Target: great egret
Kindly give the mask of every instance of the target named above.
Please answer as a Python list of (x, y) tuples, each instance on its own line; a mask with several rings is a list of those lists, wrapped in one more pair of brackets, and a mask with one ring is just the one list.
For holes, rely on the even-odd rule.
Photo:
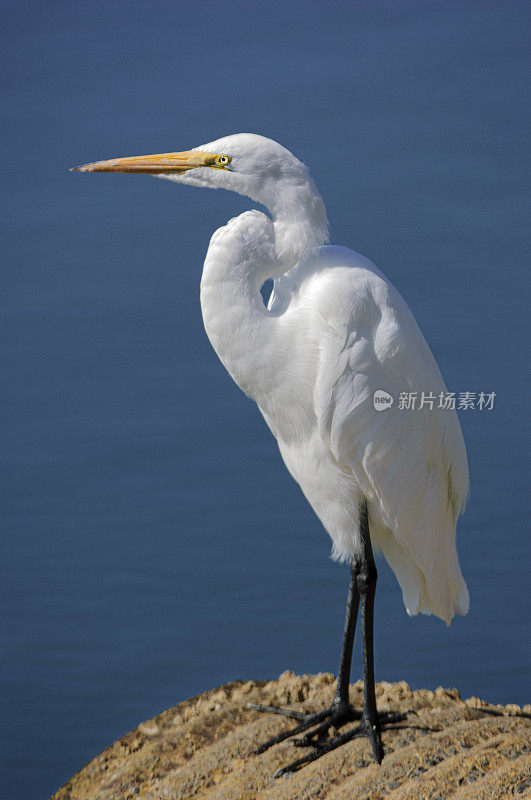
[[(373, 611), (377, 574), (372, 549), (381, 550), (399, 581), (408, 614), (433, 613), (449, 623), (456, 612), (466, 615), (470, 602), (456, 552), (455, 528), (469, 488), (466, 452), (457, 414), (445, 401), (446, 388), (434, 358), (406, 303), (387, 279), (369, 260), (345, 247), (329, 247), (325, 206), (305, 165), (280, 144), (258, 135), (246, 133), (228, 136), (184, 152), (111, 159), (75, 168), (84, 172), (143, 172), (191, 186), (230, 189), (263, 205), (271, 216), (255, 209), (241, 214), (213, 233), (204, 264), (201, 282), (201, 305), (206, 332), (216, 352), (237, 385), (255, 401), (278, 442), (284, 462), (331, 537), (333, 559), (350, 562), (351, 571), (345, 628), (335, 696), (331, 707), (313, 714), (301, 714), (260, 705), (259, 710), (282, 713), (297, 719), (298, 725), (265, 743), (258, 751), (306, 730), (296, 744), (315, 748), (277, 773), (293, 771), (355, 737), (368, 736), (377, 763), (384, 757), (380, 731), (391, 716), (377, 713), (373, 661)], [(349, 702), (349, 679), (355, 627), (360, 603), (364, 658), (364, 709), (357, 717)], [(408, 409), (393, 401), (403, 392), (418, 399), (417, 407)], [(259, 290), (267, 279), (273, 279), (274, 287), (266, 309)], [(327, 739), (329, 728), (336, 729), (357, 718), (360, 725)], [(339, 161), (345, 154), (327, 149), (327, 161)]]

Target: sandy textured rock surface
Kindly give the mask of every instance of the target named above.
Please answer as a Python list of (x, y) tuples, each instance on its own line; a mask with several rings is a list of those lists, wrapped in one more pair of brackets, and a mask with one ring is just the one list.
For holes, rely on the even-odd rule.
[[(517, 706), (491, 706), (475, 697), (463, 701), (456, 690), (412, 691), (406, 683), (380, 683), (377, 688), (379, 709), (406, 713), (406, 720), (383, 732), (386, 755), (381, 766), (374, 764), (368, 740), (356, 739), (295, 773), (279, 779), (272, 779), (273, 772), (303, 754), (289, 739), (256, 757), (251, 750), (268, 738), (293, 725), (293, 721), (280, 716), (260, 714), (248, 707), (252, 703), (287, 705), (298, 710), (316, 711), (331, 702), (335, 685), (332, 674), (296, 676), (288, 672), (271, 682), (234, 682), (178, 704), (126, 734), (88, 764), (53, 796), (53, 800), (294, 800), (378, 800), (385, 797), (394, 800), (499, 800), (531, 797), (531, 707), (526, 706), (523, 715)], [(362, 683), (351, 686), (351, 701), (356, 708), (362, 707)]]

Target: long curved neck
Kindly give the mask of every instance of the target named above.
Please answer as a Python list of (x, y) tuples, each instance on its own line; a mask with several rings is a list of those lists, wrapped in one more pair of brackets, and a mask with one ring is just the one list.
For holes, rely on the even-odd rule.
[(326, 212), (319, 194), (311, 184), (305, 196), (296, 186), (290, 198), (273, 198), (267, 203), (273, 219), (258, 211), (245, 212), (214, 233), (206, 256), (201, 283), (201, 305), (206, 332), (221, 361), (240, 388), (262, 406), (278, 387), (283, 365), (290, 359), (289, 347), (279, 346), (279, 339), (286, 334), (279, 325), (279, 318), (266, 311), (259, 289), (267, 279), (279, 277), (327, 240)]
[(281, 271), (267, 276), (273, 278), (285, 273), (296, 264), (307, 258), (314, 249), (328, 242), (328, 223), (324, 203), (312, 179), (308, 176), (304, 182), (289, 186), (279, 194), (272, 192), (265, 200), (265, 204), (271, 214), (275, 232), (275, 249), (277, 261), (276, 269)]

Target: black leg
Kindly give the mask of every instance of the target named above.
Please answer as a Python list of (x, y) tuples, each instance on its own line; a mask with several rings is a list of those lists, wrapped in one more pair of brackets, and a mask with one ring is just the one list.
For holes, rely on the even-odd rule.
[(371, 545), (366, 501), (364, 501), (360, 515), (360, 534), (362, 549), (362, 556), (361, 567), (357, 576), (358, 589), (361, 599), (361, 615), (363, 646), (364, 688), (364, 707), (360, 728), (365, 728), (372, 745), (374, 757), (377, 763), (381, 763), (383, 756), (383, 750), (375, 696), (373, 632), (374, 620), (374, 600), (378, 575)]
[(360, 598), (357, 579), (358, 563), (352, 562), (350, 569), (351, 573), (350, 583), (347, 601), (344, 635), (338, 673), (337, 683), (334, 702), (340, 705), (349, 705), (349, 691), (351, 664), (354, 638)]
[[(374, 601), (377, 578), (377, 572), (370, 539), (367, 505), (364, 499), (360, 509), (359, 525), (361, 546), (361, 555), (352, 561), (344, 635), (335, 695), (331, 707), (312, 714), (288, 711), (276, 707), (252, 705), (257, 710), (287, 715), (298, 721), (297, 726), (274, 737), (256, 749), (255, 753), (261, 753), (280, 742), (307, 731), (300, 739), (294, 739), (294, 744), (300, 747), (314, 746), (313, 751), (276, 772), (275, 777), (294, 771), (355, 738), (366, 737), (371, 741), (375, 761), (380, 764), (384, 755), (381, 737), (381, 724), (390, 724), (404, 719), (404, 715), (388, 713), (378, 715), (376, 703), (374, 672), (373, 637)], [(352, 653), (358, 610), (360, 603), (363, 647), (364, 681), (364, 706), (361, 715), (349, 705), (349, 688)], [(350, 730), (331, 739), (326, 738), (330, 728), (338, 729), (347, 723), (359, 719), (359, 725)]]

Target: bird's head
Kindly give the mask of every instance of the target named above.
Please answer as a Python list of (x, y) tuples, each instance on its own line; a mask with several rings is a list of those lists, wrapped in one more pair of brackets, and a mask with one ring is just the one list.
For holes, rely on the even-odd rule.
[(242, 133), (224, 137), (186, 151), (160, 154), (119, 158), (95, 162), (74, 168), (75, 171), (94, 172), (145, 173), (188, 185), (211, 188), (224, 188), (249, 197), (267, 207), (275, 215), (282, 215), (285, 208), (299, 206), (314, 206), (313, 211), (323, 217), (323, 223), (326, 228), (326, 216), (321, 199), (305, 165), (288, 150), (273, 140), (254, 134)]

